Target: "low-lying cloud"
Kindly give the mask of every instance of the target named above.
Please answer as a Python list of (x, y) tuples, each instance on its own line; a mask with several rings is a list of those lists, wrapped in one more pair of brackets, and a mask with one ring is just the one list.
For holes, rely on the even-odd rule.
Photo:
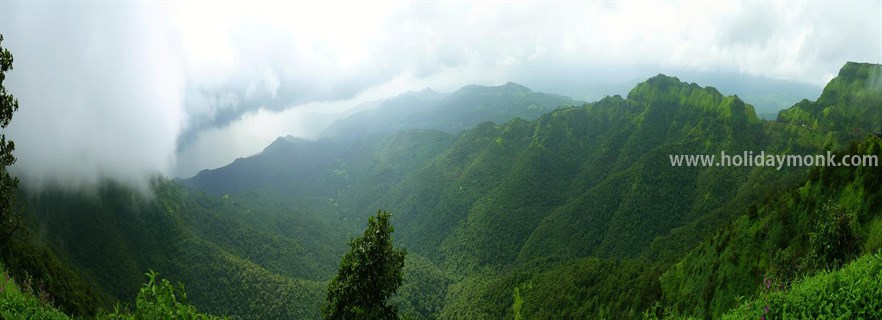
[(578, 88), (622, 82), (673, 70), (738, 73), (824, 85), (847, 60), (882, 62), (882, 4), (867, 2), (837, 4), (813, 3), (485, 3), (285, 4), (274, 2), (148, 2), (0, 3), (0, 31), (6, 38), (3, 44), (15, 55), (15, 69), (7, 78), (7, 86), (19, 99), (22, 106), (8, 130), (18, 147), (15, 172), (33, 188), (52, 183), (80, 186), (108, 178), (144, 185), (151, 174), (184, 176), (257, 152), (279, 135), (313, 136), (335, 113), (364, 101), (428, 87), (447, 92), (469, 83), (496, 84), (514, 81), (535, 89), (579, 96)]
[(15, 142), (18, 161), (14, 169), (26, 186), (35, 187), (57, 184), (76, 187), (93, 184), (106, 177), (141, 186), (151, 174), (174, 172), (176, 139), (187, 118), (180, 104), (184, 97), (184, 76), (165, 30), (153, 28), (150, 11), (136, 11), (128, 7), (105, 8), (95, 3), (41, 3), (20, 5), (4, 4), (2, 11), (2, 32), (7, 40), (3, 43), (14, 55), (14, 70), (7, 75), (7, 88), (19, 99), (20, 107), (9, 127), (9, 135)]

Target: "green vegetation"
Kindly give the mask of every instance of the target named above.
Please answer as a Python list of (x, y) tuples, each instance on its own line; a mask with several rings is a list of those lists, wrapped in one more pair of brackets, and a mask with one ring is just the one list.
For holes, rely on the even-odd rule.
[[(0, 243), (4, 243), (8, 242), (11, 235), (22, 227), (21, 218), (21, 212), (15, 205), (15, 195), (18, 186), (19, 180), (8, 173), (8, 167), (12, 165), (16, 162), (16, 157), (11, 153), (15, 150), (15, 145), (13, 141), (6, 141), (6, 134), (0, 134)], [(3, 83), (6, 77), (6, 73), (13, 69), (13, 57), (9, 51), (2, 47), (3, 36), (0, 33), (0, 129), (5, 129), (9, 124), (12, 119), (14, 112), (18, 110), (19, 106), (18, 100), (10, 93), (6, 89)]]
[[(15, 148), (13, 141), (7, 141), (4, 133), (0, 137), (0, 263), (0, 273), (2, 277), (0, 285), (0, 318), (9, 319), (17, 318), (60, 319), (67, 318), (59, 310), (50, 306), (54, 304), (62, 311), (84, 316), (93, 315), (96, 309), (96, 305), (92, 290), (68, 267), (59, 261), (52, 251), (35, 239), (30, 231), (24, 227), (22, 216), (23, 210), (16, 206), (16, 196), (19, 180), (8, 172), (8, 168), (17, 161), (12, 153)], [(0, 34), (0, 129), (6, 129), (19, 107), (18, 101), (3, 85), (8, 71), (12, 70), (13, 58), (10, 52), (2, 46), (3, 36)], [(13, 280), (14, 276), (24, 280), (18, 287)]]
[[(142, 283), (143, 270), (161, 270), (166, 277), (188, 284), (190, 301), (205, 312), (245, 319), (284, 318), (318, 318), (325, 280), (334, 269), (316, 264), (321, 261), (334, 261), (335, 252), (342, 252), (345, 244), (340, 240), (339, 247), (320, 252), (305, 249), (301, 241), (320, 242), (328, 238), (313, 239), (314, 234), (285, 235), (275, 229), (302, 223), (296, 214), (280, 215), (242, 207), (237, 203), (191, 191), (173, 182), (159, 179), (152, 186), (153, 198), (146, 198), (139, 191), (108, 183), (91, 195), (59, 190), (46, 190), (37, 196), (25, 197), (29, 221), (34, 224), (40, 222), (42, 232), (36, 237), (60, 254), (60, 259), (71, 266), (94, 289), (98, 302), (92, 304), (107, 310), (120, 301), (134, 301), (137, 287)], [(272, 227), (248, 222), (257, 218), (273, 223)], [(311, 224), (316, 233), (321, 233), (320, 223)], [(69, 221), (79, 221), (75, 226)]]
[(440, 268), (427, 259), (415, 253), (408, 253), (403, 270), (402, 284), (390, 300), (391, 304), (398, 306), (400, 315), (406, 319), (436, 319), (444, 306), (444, 301), (448, 287), (452, 281)]
[(30, 279), (22, 284), (21, 288), (26, 291), (45, 293), (55, 307), (66, 314), (86, 317), (95, 315), (99, 306), (95, 289), (67, 264), (60, 260), (50, 248), (40, 242), (29, 230), (26, 229), (12, 236), (9, 242), (0, 247), (0, 258), (5, 266), (5, 272), (8, 276), (18, 279)]
[(367, 227), (362, 237), (356, 238), (349, 242), (350, 250), (342, 259), (338, 273), (328, 286), (328, 292), (325, 305), (321, 308), (323, 319), (398, 319), (398, 307), (388, 304), (388, 299), (396, 292), (402, 281), (402, 272), (406, 251), (393, 248), (391, 233), (395, 231), (390, 222), (391, 214), (378, 211), (377, 216), (369, 218)]
[[(784, 287), (803, 276), (825, 269), (834, 269), (860, 255), (871, 253), (879, 248), (867, 240), (876, 231), (871, 229), (882, 217), (882, 191), (879, 187), (878, 177), (882, 174), (882, 167), (824, 167), (813, 169), (804, 184), (749, 208), (745, 214), (739, 217), (690, 252), (660, 278), (667, 305), (682, 313), (719, 317), (727, 310), (737, 305), (740, 296), (748, 297), (756, 293), (756, 289), (766, 279)], [(882, 157), (882, 140), (870, 138), (841, 152), (848, 154), (872, 154)]]
[(817, 101), (812, 102), (804, 100), (793, 107), (780, 113), (777, 121), (806, 127), (817, 130), (859, 135), (865, 135), (882, 130), (882, 125), (879, 121), (882, 117), (882, 109), (878, 108), (882, 101), (882, 65), (848, 62), (841, 69), (837, 77), (830, 81)]
[(722, 319), (754, 319), (762, 317), (773, 319), (783, 318), (808, 319), (834, 318), (841, 319), (875, 319), (882, 318), (882, 285), (882, 255), (878, 253), (864, 256), (835, 271), (824, 271), (819, 274), (798, 281), (786, 289), (779, 289), (768, 286), (764, 293), (724, 315)]
[(544, 270), (536, 272), (520, 286), (514, 288), (521, 299), (519, 314), (524, 319), (561, 319), (612, 318), (639, 318), (643, 307), (652, 304), (661, 291), (657, 282), (659, 267), (641, 261), (627, 260), (618, 261), (593, 258), (583, 258), (575, 261), (559, 264)]
[[(147, 274), (148, 280), (138, 292), (133, 311), (128, 312), (117, 306), (113, 312), (98, 316), (97, 319), (116, 320), (129, 319), (133, 320), (190, 319), (212, 320), (222, 318), (198, 313), (195, 307), (187, 303), (187, 295), (181, 283), (176, 287), (171, 285), (168, 280), (159, 278), (157, 273), (151, 271)], [(15, 281), (7, 272), (0, 263), (0, 316), (4, 319), (18, 319), (63, 320), (72, 319), (68, 315), (58, 310), (52, 305), (53, 299), (47, 291), (43, 283), (36, 284), (36, 291), (31, 288), (34, 280), (29, 276), (25, 277), (20, 286)]]
[[(764, 176), (742, 168), (700, 168), (686, 170), (667, 166), (667, 155), (671, 153), (714, 153), (719, 149), (738, 150), (758, 149), (764, 147), (764, 125), (753, 116), (750, 107), (734, 97), (724, 97), (714, 90), (682, 83), (674, 78), (659, 76), (636, 88), (628, 99), (611, 97), (583, 107), (558, 110), (531, 122), (515, 120), (503, 125), (485, 123), (460, 135), (455, 143), (437, 158), (405, 179), (370, 206), (391, 205), (399, 213), (402, 243), (437, 262), (443, 261), (448, 272), (466, 274), (489, 267), (500, 271), (539, 258), (561, 257), (567, 259), (594, 255), (604, 257), (637, 257), (650, 247), (655, 239), (725, 206), (762, 191), (730, 186), (753, 185)], [(699, 233), (683, 249), (702, 240)], [(720, 120), (706, 121), (707, 116)], [(678, 186), (691, 186), (684, 191)]]
[(204, 320), (221, 319), (217, 317), (198, 313), (196, 307), (187, 303), (187, 295), (183, 285), (179, 283), (178, 287), (173, 286), (167, 279), (162, 279), (158, 278), (158, 274), (152, 270), (145, 274), (148, 280), (139, 291), (136, 300), (134, 310), (130, 312), (125, 312), (120, 310), (119, 305), (113, 312), (101, 317), (105, 319), (133, 320), (164, 319), (199, 320)]
[[(668, 155), (753, 151), (782, 154), (824, 153), (882, 155), (882, 140), (866, 135), (882, 122), (876, 84), (880, 66), (848, 63), (816, 101), (803, 101), (782, 112), (775, 123), (758, 119), (753, 107), (736, 96), (724, 96), (718, 90), (659, 74), (636, 86), (626, 97), (614, 96), (578, 107), (557, 108), (558, 97), (544, 96), (514, 84), (497, 87), (468, 87), (447, 96), (424, 92), (387, 100), (385, 108), (416, 108), (395, 120), (436, 130), (410, 130), (361, 136), (309, 141), (288, 137), (278, 139), (259, 154), (179, 182), (156, 178), (148, 195), (108, 181), (92, 193), (62, 190), (20, 191), (28, 231), (16, 233), (11, 245), (0, 248), (9, 274), (43, 281), (59, 311), (89, 318), (122, 302), (148, 300), (160, 310), (200, 311), (240, 319), (307, 319), (347, 317), (437, 319), (704, 318), (798, 315), (813, 317), (844, 314), (872, 318), (880, 299), (870, 285), (877, 282), (882, 235), (882, 167), (767, 168), (763, 167), (670, 167)], [(143, 282), (142, 270), (156, 270), (188, 285), (188, 301), (165, 299), (179, 292), (163, 280), (147, 281), (166, 297), (139, 298), (134, 290)], [(409, 252), (392, 248), (389, 215), (366, 216), (365, 208), (387, 208), (396, 213), (396, 244)], [(469, 121), (427, 116), (448, 107)], [(368, 123), (399, 131), (396, 121)], [(811, 308), (823, 305), (850, 306), (848, 310)], [(536, 112), (521, 117), (534, 103)]]
[(63, 320), (70, 319), (67, 315), (52, 307), (49, 296), (42, 285), (38, 285), (38, 291), (34, 292), (31, 287), (33, 279), (29, 277), (24, 278), (21, 286), (17, 285), (14, 278), (9, 275), (1, 263), (0, 265), (0, 318), (7, 319), (28, 319)]
[[(0, 135), (0, 260), (13, 265), (16, 275), (22, 275), (22, 286), (16, 285), (10, 272), (0, 262), (0, 314), (0, 318), (9, 319), (18, 318), (67, 319), (65, 315), (51, 306), (48, 290), (65, 292), (70, 288), (70, 271), (60, 266), (54, 256), (42, 247), (34, 243), (27, 232), (19, 232), (23, 227), (22, 212), (16, 205), (16, 196), (19, 180), (8, 172), (8, 167), (17, 162), (13, 152), (15, 148), (13, 141), (7, 141), (5, 133)], [(13, 56), (2, 44), (4, 35), (0, 34), (0, 129), (6, 129), (19, 107), (18, 100), (7, 91), (3, 83), (6, 78), (6, 73), (13, 69)], [(88, 290), (83, 290), (78, 293), (64, 294), (61, 298), (61, 304), (75, 312), (88, 312), (78, 299), (69, 297), (79, 294), (87, 294)], [(39, 278), (36, 282), (28, 271), (54, 275), (58, 280)]]

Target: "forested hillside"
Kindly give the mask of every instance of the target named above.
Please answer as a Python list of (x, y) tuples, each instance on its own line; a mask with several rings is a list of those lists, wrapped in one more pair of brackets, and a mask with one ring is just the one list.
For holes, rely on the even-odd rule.
[[(101, 294), (99, 306), (106, 310), (119, 301), (133, 301), (146, 271), (150, 269), (158, 271), (174, 282), (180, 281), (187, 284), (191, 300), (202, 309), (215, 314), (253, 318), (267, 317), (288, 318), (317, 317), (325, 279), (345, 244), (345, 239), (336, 226), (306, 217), (293, 211), (270, 213), (243, 207), (232, 201), (192, 192), (173, 182), (157, 179), (153, 184), (151, 196), (147, 197), (135, 190), (108, 183), (94, 194), (83, 194), (56, 190), (26, 196), (25, 205), (39, 237), (52, 248)], [(274, 222), (264, 225), (250, 222), (258, 219)], [(283, 228), (305, 225), (309, 228)]]
[[(678, 311), (710, 315), (716, 318), (739, 303), (737, 297), (750, 297), (764, 281), (769, 281), (778, 289), (790, 287), (792, 283), (816, 272), (827, 269), (835, 269), (860, 256), (873, 253), (881, 249), (882, 221), (882, 190), (879, 178), (882, 172), (878, 166), (864, 167), (823, 167), (811, 170), (803, 183), (748, 207), (745, 213), (733, 220), (707, 240), (691, 251), (660, 278), (666, 300)], [(861, 142), (853, 144), (837, 154), (882, 155), (882, 139), (869, 138)]]
[(780, 113), (777, 122), (758, 120), (754, 108), (736, 95), (726, 96), (714, 89), (661, 74), (638, 84), (626, 97), (612, 96), (576, 107), (568, 98), (537, 93), (513, 83), (498, 87), (468, 86), (448, 96), (426, 91), (390, 99), (373, 110), (339, 121), (332, 137), (312, 141), (282, 136), (258, 154), (184, 180), (154, 179), (150, 194), (109, 182), (92, 193), (63, 190), (22, 191), (20, 197), (34, 246), (51, 258), (21, 257), (15, 267), (39, 260), (59, 266), (33, 270), (61, 270), (38, 279), (70, 279), (48, 291), (75, 291), (57, 304), (62, 311), (90, 316), (119, 302), (134, 301), (148, 269), (156, 270), (166, 278), (185, 283), (190, 301), (203, 312), (239, 319), (319, 319), (327, 285), (346, 249), (347, 241), (359, 233), (366, 218), (380, 208), (393, 213), (395, 244), (407, 249), (403, 284), (392, 299), (404, 316), (421, 319), (549, 319), (758, 316), (768, 304), (772, 315), (820, 316), (828, 312), (812, 309), (815, 301), (854, 306), (853, 316), (872, 318), (882, 307), (869, 290), (843, 298), (833, 294), (873, 289), (867, 282), (847, 282), (840, 279), (877, 281), (882, 235), (881, 167), (674, 167), (668, 155), (758, 152), (773, 154), (850, 154), (882, 156), (882, 140), (872, 134), (882, 122), (882, 65), (847, 63), (816, 101), (803, 101)]

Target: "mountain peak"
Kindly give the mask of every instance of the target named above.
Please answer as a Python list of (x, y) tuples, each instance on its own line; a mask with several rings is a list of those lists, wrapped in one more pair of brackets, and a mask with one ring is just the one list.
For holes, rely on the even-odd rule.
[(504, 84), (496, 86), (489, 86), (473, 84), (462, 87), (457, 93), (480, 93), (493, 92), (516, 93), (529, 93), (534, 92), (527, 87), (517, 83), (513, 82), (508, 82)]
[(649, 78), (645, 82), (652, 84), (659, 85), (674, 84), (678, 84), (682, 83), (678, 78), (674, 76), (670, 76), (660, 73), (655, 76)]
[(299, 144), (308, 142), (308, 140), (290, 135), (281, 136), (276, 139), (263, 150), (263, 153), (271, 153), (275, 151), (283, 150), (287, 150), (296, 145)]
[(659, 74), (636, 85), (628, 94), (628, 99), (646, 103), (659, 100), (665, 101), (670, 100), (678, 100), (683, 95), (688, 95), (698, 92), (704, 92), (717, 101), (723, 97), (721, 93), (713, 87), (702, 87), (694, 83), (688, 83), (680, 81), (679, 78), (662, 74)]
[(403, 94), (399, 95), (400, 96), (434, 96), (439, 95), (441, 94), (430, 87), (427, 87), (417, 91), (409, 91)]
[(514, 82), (507, 82), (507, 83), (499, 87), (509, 90), (516, 91), (521, 91), (530, 92), (531, 90), (525, 86), (522, 85)]
[(807, 126), (828, 131), (845, 132), (872, 132), (878, 129), (882, 120), (882, 88), (882, 64), (847, 62), (840, 70), (838, 76), (832, 79), (824, 88), (820, 97), (814, 102), (807, 101), (799, 103), (779, 113), (778, 121), (798, 125)]
[(695, 83), (689, 83), (681, 81), (676, 77), (659, 74), (639, 84), (629, 92), (628, 99), (644, 106), (650, 114), (660, 112), (667, 115), (661, 118), (666, 118), (680, 112), (710, 112), (715, 113), (724, 118), (753, 123), (757, 121), (754, 108), (743, 101), (737, 96), (725, 96), (712, 86), (703, 87)]
[(416, 92), (417, 93), (421, 94), (430, 93), (439, 93), (430, 87), (427, 87), (421, 90)]
[(838, 75), (827, 84), (818, 100), (823, 105), (831, 105), (838, 101), (859, 102), (857, 101), (866, 102), (865, 100), (876, 100), (882, 92), (882, 65), (878, 64), (865, 63), (847, 62), (840, 70)]
[(877, 78), (873, 80), (879, 79), (879, 73), (882, 68), (882, 64), (864, 63), (848, 61), (839, 71), (838, 78), (855, 79), (866, 79)]

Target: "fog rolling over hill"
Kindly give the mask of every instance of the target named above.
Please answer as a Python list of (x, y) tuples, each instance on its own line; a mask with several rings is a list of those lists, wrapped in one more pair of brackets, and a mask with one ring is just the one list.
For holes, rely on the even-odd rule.
[(882, 3), (672, 2), (439, 3), (123, 2), (1, 2), (0, 19), (0, 319), (330, 319), (882, 319), (882, 72)]

